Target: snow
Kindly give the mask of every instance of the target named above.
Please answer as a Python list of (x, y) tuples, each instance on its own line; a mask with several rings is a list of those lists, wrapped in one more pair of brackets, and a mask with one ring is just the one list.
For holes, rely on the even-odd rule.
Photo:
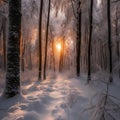
[[(95, 85), (99, 86), (100, 85), (91, 83), (90, 85), (86, 85), (86, 76), (83, 75), (79, 78), (75, 77), (68, 73), (60, 74), (49, 73), (47, 80), (40, 82), (37, 81), (37, 76), (35, 71), (33, 72), (27, 71), (24, 73), (22, 73), (22, 78), (21, 76), (22, 82), (21, 84), (22, 88), (21, 95), (18, 95), (14, 97), (9, 99), (4, 99), (1, 95), (0, 100), (0, 120), (90, 120), (91, 115), (91, 111), (87, 110), (91, 107), (92, 103), (90, 102), (96, 103), (96, 101), (98, 97), (93, 98), (93, 95), (94, 96), (100, 92), (100, 88), (98, 86), (98, 88), (93, 85)], [(118, 82), (116, 77), (116, 82), (112, 85), (110, 85), (110, 88), (111, 94), (116, 95), (117, 98), (119, 96), (117, 91), (120, 90), (120, 82)], [(93, 78), (96, 79), (96, 75), (94, 75)], [(102, 86), (102, 83), (101, 85), (103, 89), (106, 86)], [(1, 89), (0, 92), (2, 93)]]

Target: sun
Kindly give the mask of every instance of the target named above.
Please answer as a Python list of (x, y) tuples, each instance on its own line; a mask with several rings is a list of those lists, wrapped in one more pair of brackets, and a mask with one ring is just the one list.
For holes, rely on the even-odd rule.
[(61, 43), (56, 43), (56, 48), (58, 52), (60, 52), (62, 48)]

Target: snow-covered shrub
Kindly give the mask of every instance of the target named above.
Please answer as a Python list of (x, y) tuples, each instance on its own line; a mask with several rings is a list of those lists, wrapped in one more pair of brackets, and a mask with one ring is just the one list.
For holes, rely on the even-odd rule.
[(118, 98), (117, 98), (109, 94), (109, 84), (110, 86), (109, 82), (107, 83), (106, 84), (106, 93), (102, 93), (99, 95), (98, 102), (97, 102), (95, 106), (94, 104), (93, 110), (94, 108), (93, 113), (91, 117), (91, 120), (119, 120), (120, 116), (120, 104), (116, 103), (114, 100), (114, 99), (118, 101), (119, 103), (120, 101)]

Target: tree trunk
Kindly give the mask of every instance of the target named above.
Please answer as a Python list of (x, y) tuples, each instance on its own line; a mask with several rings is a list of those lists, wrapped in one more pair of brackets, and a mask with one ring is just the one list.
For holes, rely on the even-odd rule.
[(60, 51), (59, 66), (59, 72), (62, 72), (63, 70), (63, 68), (64, 64), (63, 66), (64, 60), (64, 52), (65, 44), (65, 40), (64, 37), (61, 41), (62, 51)]
[(27, 49), (28, 47), (27, 53), (28, 51), (28, 69), (31, 70), (32, 70), (32, 58), (31, 45), (31, 38), (32, 37), (28, 38), (28, 46)]
[(4, 18), (3, 25), (3, 48), (4, 60), (4, 69), (6, 72), (6, 18)]
[(3, 95), (8, 98), (11, 97), (15, 96), (16, 94), (20, 93), (20, 44), (21, 28), (21, 0), (9, 0), (9, 33), (7, 49), (7, 66), (6, 70), (7, 68), (6, 77), (6, 83), (4, 93)]
[(47, 25), (46, 32), (46, 37), (45, 50), (45, 54), (44, 67), (44, 71), (43, 75), (44, 79), (43, 77), (44, 81), (46, 78), (46, 69), (47, 57), (47, 53), (48, 49), (47, 51), (48, 42), (48, 38), (49, 26), (50, 12), (51, 4), (51, 0), (49, 0), (48, 11)]
[(42, 20), (43, 6), (43, 0), (41, 0), (40, 6), (39, 19), (39, 46), (38, 50), (40, 50), (38, 52), (39, 56), (38, 54), (39, 58), (39, 65), (38, 72), (39, 70), (38, 75), (38, 80), (42, 80)]
[(88, 50), (88, 77), (87, 82), (89, 83), (90, 80), (91, 82), (91, 47), (92, 37), (93, 23), (93, 0), (91, 0), (90, 7), (90, 21), (89, 26), (90, 24), (89, 28), (90, 32), (89, 30), (89, 37)]
[(77, 11), (77, 34), (76, 47), (76, 72), (77, 76), (80, 76), (80, 63), (81, 49), (81, 10), (80, 5), (81, 7), (81, 2), (82, 1), (78, 0), (78, 4), (77, 2), (78, 6)]
[(108, 43), (109, 57), (109, 75), (110, 73), (109, 78), (109, 82), (112, 82), (113, 81), (112, 72), (112, 47), (111, 34), (111, 17), (110, 13), (111, 15), (111, 10), (110, 9), (111, 5), (110, 0), (107, 0), (107, 16), (108, 20), (107, 18), (108, 22)]
[(25, 68), (24, 64), (24, 60), (25, 48), (25, 42), (22, 36), (21, 41), (21, 69), (23, 73), (24, 71), (24, 66)]

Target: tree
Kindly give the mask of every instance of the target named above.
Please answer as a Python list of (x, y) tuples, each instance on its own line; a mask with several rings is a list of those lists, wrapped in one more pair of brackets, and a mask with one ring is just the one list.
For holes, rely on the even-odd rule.
[(90, 18), (89, 22), (90, 20), (89, 27), (89, 35), (88, 48), (88, 77), (87, 82), (89, 83), (90, 80), (91, 82), (91, 47), (92, 37), (93, 23), (93, 0), (91, 0), (90, 7), (90, 16), (89, 20)]
[(39, 19), (39, 50), (38, 48), (39, 52), (38, 50), (39, 56), (39, 67), (38, 80), (41, 80), (42, 78), (42, 20), (43, 6), (43, 0), (41, 0), (40, 6)]
[[(6, 69), (6, 25), (7, 21), (6, 23), (7, 20), (5, 16), (3, 15), (2, 15), (1, 19), (1, 23), (0, 34), (0, 38), (2, 34), (3, 38), (2, 36), (3, 41), (2, 39), (3, 43), (3, 54), (4, 58), (3, 56), (4, 60), (4, 67), (3, 67), (5, 71)], [(1, 42), (1, 44), (2, 44), (2, 43)], [(1, 45), (1, 47), (2, 47), (2, 46)]]
[(24, 72), (25, 66), (24, 60), (25, 52), (25, 42), (23, 36), (21, 34), (21, 45), (20, 43), (21, 51), (21, 68), (22, 72)]
[(15, 95), (20, 93), (20, 45), (21, 29), (21, 0), (9, 0), (9, 33), (7, 49), (7, 61), (6, 80), (5, 89), (3, 95), (4, 96), (7, 98), (15, 96)]
[(77, 19), (76, 17), (77, 21), (77, 25), (76, 23), (77, 27), (77, 32), (76, 45), (76, 55), (77, 53), (76, 58), (76, 68), (77, 76), (81, 75), (80, 74), (80, 63), (81, 49), (81, 15), (82, 17), (81, 8), (81, 1), (79, 0), (77, 0), (77, 6), (78, 4), (77, 9), (77, 17), (76, 15)]
[(110, 9), (111, 5), (110, 0), (107, 0), (107, 13), (108, 27), (108, 42), (109, 56), (109, 75), (110, 73), (109, 77), (109, 81), (112, 82), (113, 81), (112, 74), (112, 48), (111, 35), (111, 10)]
[(49, 0), (48, 11), (47, 24), (46, 33), (46, 37), (45, 50), (45, 54), (44, 67), (44, 71), (43, 75), (44, 79), (43, 77), (44, 81), (46, 78), (46, 69), (47, 57), (47, 53), (48, 41), (48, 37), (49, 27), (49, 23), (50, 19), (49, 21), (50, 17), (50, 12), (51, 4), (51, 0)]
[(73, 10), (74, 16), (76, 20), (76, 29), (77, 27), (76, 36), (76, 75), (79, 76), (80, 76), (80, 64), (81, 50), (81, 23), (82, 17), (81, 19), (82, 15), (81, 4), (81, 0), (77, 0), (76, 3), (76, 12), (73, 4), (73, 0), (71, 0), (71, 2)]
[(7, 22), (6, 17), (4, 17), (3, 20), (3, 45), (4, 57), (4, 70), (6, 70), (6, 20)]

